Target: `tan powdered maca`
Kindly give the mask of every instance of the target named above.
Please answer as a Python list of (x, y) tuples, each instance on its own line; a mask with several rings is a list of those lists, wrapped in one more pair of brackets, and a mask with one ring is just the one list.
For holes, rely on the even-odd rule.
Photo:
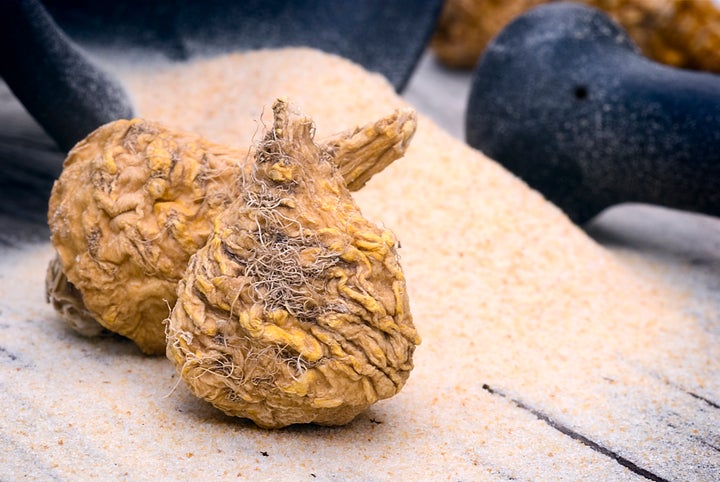
[[(145, 352), (151, 354), (165, 353), (164, 320), (175, 303), (177, 282), (185, 270), (189, 257), (206, 242), (216, 215), (238, 196), (243, 162), (248, 154), (247, 148), (230, 147), (212, 142), (193, 133), (170, 129), (156, 122), (135, 119), (118, 121), (101, 127), (75, 146), (64, 163), (64, 169), (52, 191), (48, 215), (52, 241), (59, 256), (49, 264), (46, 286), (47, 296), (61, 317), (82, 335), (95, 336), (108, 330), (130, 338)], [(322, 149), (339, 170), (351, 189), (360, 189), (369, 179), (403, 154), (415, 130), (416, 120), (412, 109), (396, 111), (378, 121), (334, 135), (325, 140)]]
[(296, 423), (345, 424), (376, 401), (394, 396), (405, 383), (412, 369), (412, 355), (419, 340), (410, 313), (405, 280), (397, 258), (395, 235), (364, 219), (327, 153), (313, 142), (314, 128), (311, 119), (291, 113), (283, 100), (273, 105), (274, 124), (252, 155), (237, 200), (215, 219), (213, 232), (207, 244), (194, 255), (178, 290), (179, 297), (168, 323), (168, 354), (193, 392), (229, 414), (251, 419), (264, 428), (277, 428)]

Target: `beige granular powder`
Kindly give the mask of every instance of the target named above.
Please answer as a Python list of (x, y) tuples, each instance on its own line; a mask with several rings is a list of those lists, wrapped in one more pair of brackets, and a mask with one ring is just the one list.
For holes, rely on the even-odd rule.
[(366, 123), (386, 115), (396, 107), (405, 105), (382, 76), (370, 74), (360, 67), (336, 57), (305, 49), (284, 49), (235, 54), (184, 64), (169, 64), (163, 67), (153, 66), (143, 70), (132, 70), (121, 74), (140, 115), (180, 128), (202, 134), (220, 143), (245, 146), (260, 138), (263, 127), (259, 120), (271, 121), (271, 106), (276, 97), (287, 97), (316, 122), (318, 138)]
[[(642, 275), (584, 234), (557, 209), (493, 161), (446, 134), (426, 118), (420, 117), (418, 131), (406, 156), (375, 177), (355, 197), (364, 215), (397, 233), (415, 324), (424, 341), (414, 356), (416, 367), (403, 391), (345, 429), (262, 433), (227, 422), (206, 424), (183, 413), (168, 415), (166, 405), (179, 398), (186, 407), (192, 397), (181, 388), (149, 411), (159, 413), (164, 424), (185, 428), (181, 443), (173, 433), (137, 430), (135, 445), (165, 468), (163, 442), (183, 446), (223, 443), (222, 450), (237, 455), (241, 471), (306, 479), (311, 472), (327, 479), (398, 478), (564, 480), (622, 480), (634, 475), (614, 460), (553, 429), (516, 402), (526, 405), (636, 463), (667, 470), (677, 479), (695, 478), (699, 460), (712, 460), (713, 451), (692, 439), (715, 434), (720, 416), (687, 403), (678, 388), (711, 399), (720, 391), (720, 349), (697, 319), (684, 313), (685, 295), (649, 276)], [(381, 117), (404, 103), (385, 80), (337, 57), (301, 48), (231, 55), (187, 64), (120, 72), (142, 116), (179, 128), (199, 132), (218, 142), (246, 145), (260, 137), (262, 109), (266, 123), (274, 97), (288, 97), (317, 122), (318, 138)], [(195, 463), (221, 470), (226, 460), (210, 459), (196, 448)], [(259, 445), (276, 457), (245, 458), (245, 446)], [(132, 466), (133, 449), (108, 455), (126, 468)], [(132, 409), (150, 426), (141, 406)], [(168, 389), (174, 383), (169, 365), (166, 372)], [(198, 471), (183, 461), (186, 475)]]

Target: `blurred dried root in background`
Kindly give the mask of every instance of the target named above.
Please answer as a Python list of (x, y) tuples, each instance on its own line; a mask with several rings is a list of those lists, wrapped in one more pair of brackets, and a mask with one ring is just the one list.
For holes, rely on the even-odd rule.
[[(626, 30), (646, 56), (659, 62), (682, 68), (720, 73), (720, 11), (712, 0), (580, 0), (576, 2), (603, 10)], [(554, 0), (446, 0), (432, 43), (432, 50), (445, 65), (457, 68), (473, 68), (489, 41), (517, 16), (534, 7), (549, 3)]]

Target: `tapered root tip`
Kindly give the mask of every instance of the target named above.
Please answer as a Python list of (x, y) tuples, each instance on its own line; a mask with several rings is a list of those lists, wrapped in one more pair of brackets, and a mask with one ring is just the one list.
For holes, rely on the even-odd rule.
[(336, 135), (324, 140), (322, 146), (333, 158), (348, 186), (351, 191), (356, 191), (360, 189), (376, 174), (404, 155), (417, 128), (417, 113), (411, 109), (398, 109), (391, 114), (375, 122)]

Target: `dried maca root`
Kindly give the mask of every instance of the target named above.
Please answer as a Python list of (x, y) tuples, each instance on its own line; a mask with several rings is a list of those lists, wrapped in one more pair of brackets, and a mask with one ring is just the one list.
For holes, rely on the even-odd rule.
[(49, 263), (46, 276), (46, 301), (52, 304), (59, 316), (69, 324), (75, 331), (84, 336), (91, 337), (106, 335), (111, 333), (101, 325), (83, 304), (79, 291), (66, 279), (60, 259), (57, 255)]
[[(177, 283), (185, 270), (190, 256), (205, 243), (212, 229), (213, 219), (232, 201), (238, 197), (243, 162), (248, 155), (247, 150), (215, 144), (195, 134), (175, 131), (153, 122), (136, 119), (118, 121), (101, 127), (75, 146), (64, 163), (64, 169), (52, 190), (48, 216), (52, 241), (58, 256), (48, 269), (47, 296), (61, 318), (82, 334), (93, 336), (108, 330), (130, 338), (147, 354), (165, 354), (165, 329), (163, 324), (176, 300)], [(411, 110), (398, 110), (389, 116), (366, 126), (336, 135), (327, 141), (326, 149), (352, 187), (359, 188), (373, 175), (403, 154), (416, 127), (416, 116)]]
[(217, 217), (209, 242), (191, 258), (188, 269), (178, 288), (178, 300), (168, 322), (168, 356), (192, 391), (229, 415), (250, 419), (263, 428), (277, 428), (297, 423), (346, 424), (375, 401), (395, 395), (410, 375), (413, 351), (420, 340), (412, 322), (404, 276), (398, 261), (395, 235), (364, 219), (326, 150), (314, 144), (312, 120), (289, 113), (287, 103), (278, 100), (274, 106), (275, 123), (255, 151), (238, 199)]
[[(713, 72), (720, 72), (720, 10), (712, 0), (576, 0), (576, 2), (603, 10), (624, 28), (645, 55), (659, 62), (683, 68)], [(433, 51), (443, 63), (453, 67), (466, 68), (473, 67), (489, 42), (510, 22), (517, 16), (533, 7), (552, 2), (552, 0), (446, 0), (432, 42)]]

